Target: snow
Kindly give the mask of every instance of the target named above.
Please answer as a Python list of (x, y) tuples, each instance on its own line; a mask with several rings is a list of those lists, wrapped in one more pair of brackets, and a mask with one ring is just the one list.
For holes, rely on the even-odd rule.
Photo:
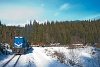
[(1, 54), (0, 57), (0, 66), (4, 65), (7, 61), (10, 61), (8, 60), (14, 56), (12, 55), (7, 55)]
[[(43, 50), (44, 48), (41, 47), (38, 48), (38, 47), (36, 47), (34, 48), (35, 51), (34, 51), (33, 55), (34, 54), (34, 61), (37, 66), (37, 67), (67, 67), (64, 64), (62, 64), (61, 63), (53, 60), (52, 60), (53, 59), (47, 56), (44, 52), (44, 50)], [(41, 49), (40, 49), (41, 48)], [(41, 51), (41, 52), (40, 51)]]
[[(100, 63), (98, 60), (100, 60), (96, 57), (94, 56), (98, 53), (93, 54), (91, 53), (95, 52), (95, 48), (90, 46), (89, 46), (85, 48), (67, 49), (69, 48), (67, 47), (33, 47), (24, 54), (22, 55), (21, 56), (16, 66), (17, 67), (80, 67), (80, 66), (84, 67), (99, 67), (100, 65), (97, 63)], [(14, 55), (5, 55), (1, 53), (0, 54), (0, 66), (4, 66), (2, 65), (4, 64)], [(64, 58), (65, 62), (63, 63), (61, 63), (61, 61), (57, 59), (57, 56), (53, 56), (53, 54), (56, 52), (54, 51), (61, 53), (63, 53), (65, 56), (65, 60)], [(12, 62), (8, 64), (8, 67), (12, 67), (14, 63), (15, 62), (17, 57), (16, 57), (11, 61)], [(71, 61), (75, 63), (75, 65), (71, 66), (73, 65), (69, 62)], [(79, 66), (77, 65), (81, 65)]]
[(5, 67), (13, 67), (16, 62), (16, 60), (17, 60), (19, 56), (18, 55), (14, 57), (10, 62), (11, 63), (7, 63), (9, 64)]
[[(99, 58), (97, 57), (97, 58), (99, 61), (98, 61), (95, 59), (96, 55), (95, 54), (97, 53), (99, 52), (95, 52), (95, 48), (90, 46), (89, 46), (85, 48), (68, 49), (65, 47), (49, 47), (44, 49), (48, 49), (46, 50), (46, 54), (53, 57), (55, 61), (56, 60), (60, 61), (57, 59), (57, 55), (56, 57), (51, 55), (53, 54), (53, 52), (57, 51), (59, 53), (64, 53), (65, 57), (65, 59), (64, 63), (70, 67), (71, 67), (73, 63), (73, 67), (80, 67), (78, 65), (85, 67), (99, 67), (100, 65), (99, 66), (100, 63), (100, 58), (99, 60), (100, 56), (100, 53), (98, 54)], [(94, 52), (95, 53), (94, 56), (92, 53)]]

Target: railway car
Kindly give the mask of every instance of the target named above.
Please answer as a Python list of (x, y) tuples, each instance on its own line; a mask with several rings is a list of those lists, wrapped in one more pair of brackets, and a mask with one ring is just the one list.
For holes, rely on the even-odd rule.
[(27, 49), (28, 51), (30, 43), (28, 42), (27, 41), (24, 37), (15, 37), (14, 40), (14, 44), (12, 50), (13, 53), (16, 54), (24, 54), (26, 51)]

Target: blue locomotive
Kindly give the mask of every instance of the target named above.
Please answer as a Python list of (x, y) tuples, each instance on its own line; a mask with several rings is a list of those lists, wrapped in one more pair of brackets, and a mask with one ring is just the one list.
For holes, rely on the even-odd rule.
[(16, 54), (24, 54), (26, 51), (27, 50), (30, 48), (30, 42), (26, 42), (28, 41), (23, 37), (15, 37), (14, 40), (14, 44), (12, 50), (13, 53)]

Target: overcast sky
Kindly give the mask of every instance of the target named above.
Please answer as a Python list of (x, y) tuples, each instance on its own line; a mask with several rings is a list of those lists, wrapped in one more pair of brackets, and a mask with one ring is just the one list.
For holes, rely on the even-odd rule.
[(52, 20), (54, 21), (59, 20), (57, 21), (73, 20), (81, 20), (90, 19), (95, 17), (100, 16), (100, 0), (0, 0), (0, 19), (3, 24), (12, 25), (23, 25), (27, 23), (29, 22), (27, 21), (33, 20), (37, 20), (41, 22), (45, 21), (46, 20), (52, 21)]

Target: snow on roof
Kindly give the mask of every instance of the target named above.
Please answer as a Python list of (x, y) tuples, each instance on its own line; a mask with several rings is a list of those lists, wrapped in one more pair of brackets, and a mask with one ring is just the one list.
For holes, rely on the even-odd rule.
[(17, 38), (24, 38), (22, 37), (14, 37)]
[(77, 46), (82, 45), (84, 44), (82, 44), (71, 44), (74, 45), (79, 45)]
[(19, 37), (14, 37), (17, 38)]

